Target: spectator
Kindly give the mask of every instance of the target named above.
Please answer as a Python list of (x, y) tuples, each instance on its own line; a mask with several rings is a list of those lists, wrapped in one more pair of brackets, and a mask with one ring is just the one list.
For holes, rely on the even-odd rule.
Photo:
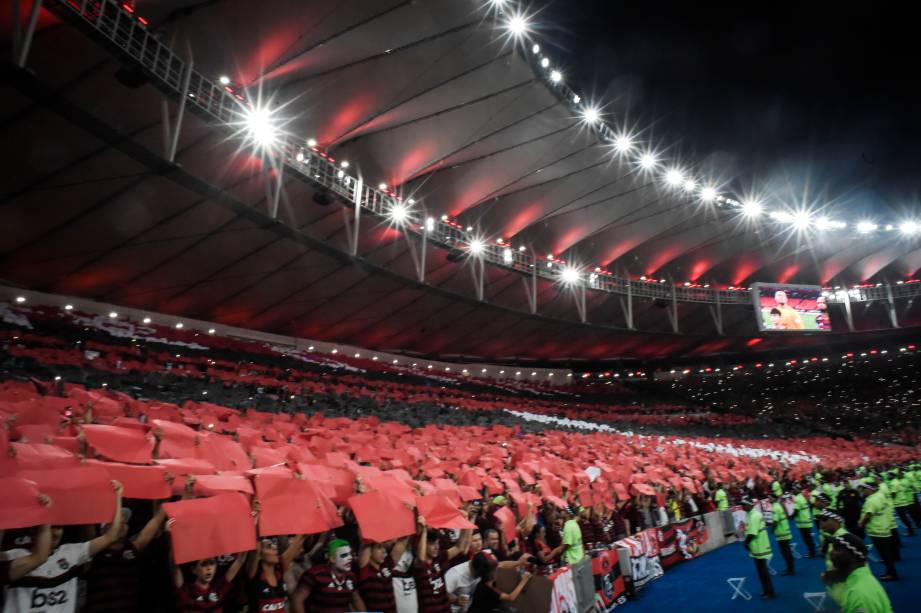
[(358, 587), (360, 596), (369, 610), (384, 613), (396, 613), (396, 604), (393, 583), (393, 575), (396, 564), (402, 556), (407, 546), (407, 537), (396, 541), (391, 545), (389, 553), (386, 545), (382, 543), (375, 543), (363, 546), (359, 553)]
[(505, 602), (514, 602), (525, 588), (531, 577), (530, 573), (524, 572), (514, 590), (510, 593), (503, 592), (495, 585), (495, 575), (498, 563), (494, 558), (487, 560), (479, 571), (482, 577), (474, 591), (471, 604), (468, 613), (491, 613), (500, 608)]
[(570, 506), (565, 509), (565, 514), (567, 518), (563, 526), (563, 538), (562, 543), (564, 547), (562, 558), (563, 562), (568, 565), (572, 565), (577, 563), (583, 559), (584, 553), (582, 534), (578, 521), (576, 521), (577, 511)]
[[(117, 540), (122, 527), (122, 485), (116, 481), (112, 481), (112, 486), (116, 493), (116, 501), (113, 521), (102, 535), (86, 542), (61, 544), (64, 528), (56, 525), (51, 530), (51, 552), (46, 560), (18, 579), (9, 584), (5, 593), (4, 613), (24, 613), (38, 609), (63, 613), (76, 612), (77, 600), (77, 578), (82, 566)], [(6, 559), (11, 562), (11, 568), (21, 572), (24, 566), (15, 564), (16, 559), (34, 556), (34, 552), (18, 548), (6, 552)], [(36, 587), (36, 585), (50, 585), (54, 587)]]
[(177, 591), (177, 602), (179, 613), (213, 612), (222, 611), (235, 580), (246, 558), (245, 551), (237, 554), (234, 561), (227, 569), (224, 575), (216, 577), (217, 567), (217, 561), (213, 558), (202, 559), (193, 564), (191, 570), (195, 580), (190, 583), (185, 581), (185, 577), (181, 568), (174, 565), (173, 570), (174, 585)]
[[(34, 539), (31, 550), (28, 554), (14, 559), (8, 559), (9, 552), (0, 552), (0, 586), (4, 586), (21, 578), (45, 563), (50, 555), (52, 547), (52, 530), (50, 525), (43, 525), (36, 528)], [(0, 542), (2, 542), (4, 532), (0, 529)]]
[(303, 575), (291, 601), (293, 613), (341, 613), (348, 610), (359, 611), (367, 610), (357, 588), (357, 578), (351, 570), (353, 559), (351, 547), (347, 541), (340, 539), (335, 539), (328, 544), (327, 564), (312, 567)]
[(301, 553), (306, 535), (298, 535), (290, 539), (283, 554), (279, 556), (279, 544), (277, 538), (271, 537), (259, 539), (255, 550), (250, 552), (247, 567), (249, 610), (253, 613), (264, 613), (274, 611), (287, 611), (289, 602), (289, 594), (284, 578), (291, 561)]
[(447, 560), (452, 559), (468, 549), (471, 530), (467, 529), (461, 531), (461, 535), (457, 545), (450, 548), (446, 552), (441, 549), (437, 532), (428, 530), (424, 518), (419, 515), (418, 520), (419, 531), (417, 539), (416, 556), (413, 569), (418, 597), (420, 611), (426, 613), (447, 613), (451, 610), (445, 580), (445, 573), (447, 569)]

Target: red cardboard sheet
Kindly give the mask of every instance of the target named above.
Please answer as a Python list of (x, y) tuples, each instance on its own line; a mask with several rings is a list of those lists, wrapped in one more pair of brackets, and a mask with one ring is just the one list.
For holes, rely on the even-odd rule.
[(147, 438), (144, 432), (137, 429), (103, 425), (84, 425), (83, 431), (90, 446), (100, 455), (106, 459), (133, 464), (148, 464), (152, 462), (152, 456), (153, 442)]
[(147, 466), (89, 460), (88, 465), (100, 466), (106, 470), (111, 478), (123, 484), (123, 497), (128, 498), (154, 500), (167, 499), (172, 495), (172, 488), (167, 478), (167, 469), (162, 466), (153, 465)]
[(170, 503), (164, 503), (163, 507), (169, 519), (174, 520), (170, 525), (170, 531), (174, 560), (177, 565), (201, 559), (251, 550), (255, 548), (256, 530), (249, 503), (243, 494), (236, 493), (225, 493), (214, 497), (186, 500)]
[(377, 491), (358, 495), (349, 498), (348, 503), (354, 514), (359, 525), (362, 537), (377, 542), (382, 542), (409, 535), (414, 534), (416, 521), (413, 511), (400, 499), (383, 491)]
[(463, 517), (457, 508), (444, 496), (438, 494), (416, 497), (416, 505), (419, 513), (426, 521), (427, 526), (434, 528), (465, 529), (475, 529), (476, 526)]
[(39, 490), (36, 483), (15, 477), (0, 478), (0, 491), (3, 497), (3, 503), (0, 507), (0, 530), (25, 528), (50, 523), (51, 515), (49, 509), (38, 503)]
[(503, 534), (506, 543), (510, 543), (517, 538), (516, 519), (513, 512), (508, 507), (504, 506), (495, 511), (494, 516), (498, 522)]
[(84, 466), (86, 467), (52, 469), (48, 470), (24, 470), (19, 473), (20, 477), (35, 482), (41, 492), (49, 496), (54, 501), (50, 509), (51, 523), (58, 525), (94, 524), (109, 522), (113, 519), (115, 510), (115, 494), (108, 471), (98, 466)]
[(274, 474), (260, 474), (255, 477), (256, 493), (260, 505), (259, 528), (260, 537), (285, 534), (314, 534), (327, 531), (343, 525), (334, 504), (312, 482)]
[(251, 481), (248, 477), (241, 475), (231, 475), (201, 475), (196, 477), (196, 482), (192, 491), (199, 495), (211, 496), (224, 492), (238, 492), (250, 495), (254, 495), (254, 489)]
[(75, 467), (79, 466), (79, 459), (68, 451), (52, 445), (33, 443), (23, 443), (13, 442), (10, 446), (15, 454), (15, 462), (18, 469), (41, 470), (55, 468)]

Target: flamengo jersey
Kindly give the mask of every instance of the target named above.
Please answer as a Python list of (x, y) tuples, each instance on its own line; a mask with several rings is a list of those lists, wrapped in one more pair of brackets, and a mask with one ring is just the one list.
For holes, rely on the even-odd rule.
[[(59, 545), (46, 562), (18, 581), (6, 588), (4, 613), (73, 613), (76, 609), (77, 585), (77, 575), (81, 565), (90, 561), (89, 542)], [(29, 555), (29, 549), (14, 549), (6, 553), (7, 560), (11, 560)]]

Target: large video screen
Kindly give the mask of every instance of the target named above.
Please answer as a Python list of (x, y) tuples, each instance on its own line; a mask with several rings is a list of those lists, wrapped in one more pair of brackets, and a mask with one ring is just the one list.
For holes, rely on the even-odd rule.
[(822, 293), (821, 287), (816, 286), (757, 283), (751, 287), (759, 330), (763, 332), (816, 332), (831, 331), (831, 322), (828, 313), (826, 300)]

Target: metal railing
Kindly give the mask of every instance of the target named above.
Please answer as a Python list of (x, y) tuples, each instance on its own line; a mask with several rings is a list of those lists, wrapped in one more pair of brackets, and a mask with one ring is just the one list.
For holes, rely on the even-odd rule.
[[(104, 43), (135, 63), (146, 72), (158, 88), (184, 100), (191, 110), (224, 126), (241, 131), (247, 112), (253, 107), (242, 91), (210, 80), (194, 70), (192, 63), (181, 58), (138, 22), (135, 15), (113, 0), (51, 0), (49, 8), (91, 34), (102, 38)], [(478, 239), (475, 234), (448, 220), (430, 218), (398, 197), (364, 184), (323, 153), (307, 146), (286, 143), (277, 148), (277, 158), (286, 168), (302, 179), (336, 194), (379, 218), (390, 218), (395, 206), (404, 207), (403, 231), (421, 237), (424, 233), (426, 241), (450, 250), (469, 251), (469, 246)], [(752, 305), (751, 293), (743, 288), (732, 290), (628, 279), (595, 269), (596, 272), (580, 271), (579, 283), (591, 290), (636, 298), (721, 305)], [(489, 264), (558, 283), (566, 263), (558, 260), (546, 260), (503, 244), (483, 241), (478, 256)], [(921, 282), (868, 287), (826, 292), (830, 303), (863, 302), (916, 297), (921, 294)]]

